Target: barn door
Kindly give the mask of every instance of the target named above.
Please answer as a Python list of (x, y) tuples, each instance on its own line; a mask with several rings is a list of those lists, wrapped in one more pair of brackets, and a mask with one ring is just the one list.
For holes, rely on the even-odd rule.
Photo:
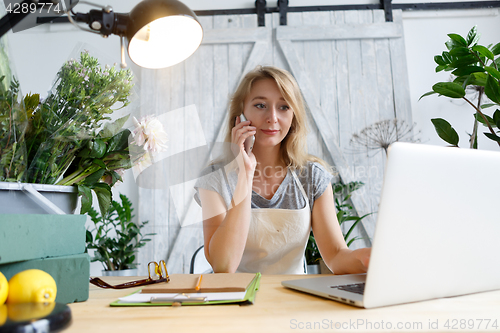
[[(168, 270), (173, 273), (187, 273), (193, 252), (203, 243), (200, 207), (192, 199), (195, 177), (177, 172), (173, 175), (170, 169), (188, 170), (191, 164), (210, 159), (210, 150), (214, 143), (222, 141), (226, 122), (228, 99), (244, 73), (260, 64), (270, 64), (289, 70), (296, 78), (308, 104), (310, 131), (308, 146), (311, 153), (323, 158), (335, 167), (342, 182), (361, 181), (367, 184), (353, 196), (352, 201), (359, 214), (377, 211), (385, 156), (350, 145), (352, 134), (377, 121), (397, 117), (411, 123), (411, 117), (400, 11), (395, 11), (395, 23), (385, 23), (383, 11), (328, 12), (288, 13), (288, 26), (279, 26), (278, 14), (266, 14), (266, 27), (257, 27), (257, 17), (253, 15), (199, 17), (205, 31), (204, 42), (198, 51), (185, 62), (168, 69), (153, 71), (143, 70), (141, 77), (141, 113), (146, 114), (168, 114), (169, 148), (175, 159), (169, 158), (159, 161), (139, 185), (139, 219), (151, 221), (147, 230), (158, 234), (139, 252), (139, 261), (144, 264), (153, 259), (168, 259)], [(375, 219), (372, 215), (361, 227), (358, 235), (366, 239), (357, 243), (358, 247), (370, 245)], [(177, 153), (201, 149), (199, 155)], [(146, 273), (143, 265), (141, 273)]]
[[(152, 71), (143, 70), (141, 77), (141, 96), (143, 103), (141, 114), (155, 114), (168, 119), (166, 126), (169, 137), (167, 154), (160, 160), (139, 180), (139, 211), (140, 221), (149, 220), (148, 232), (157, 233), (152, 239), (139, 253), (139, 262), (146, 263), (154, 258), (166, 259), (169, 272), (180, 273), (188, 273), (191, 257), (197, 248), (203, 244), (201, 209), (193, 200), (195, 177), (189, 170), (198, 169), (209, 162), (213, 143), (223, 141), (224, 129), (222, 125), (226, 123), (228, 98), (239, 82), (242, 75), (261, 63), (271, 44), (271, 29), (257, 26), (255, 15), (199, 17), (204, 29), (204, 41), (195, 54), (184, 62), (176, 66), (162, 70)], [(144, 273), (146, 266), (139, 269)]]
[[(311, 136), (308, 147), (312, 153), (322, 157), (333, 165), (343, 183), (354, 181), (362, 181), (365, 185), (353, 195), (352, 202), (359, 216), (377, 211), (383, 176), (385, 157), (381, 150), (371, 151), (366, 147), (351, 144), (352, 135), (378, 121), (397, 118), (408, 124), (412, 124), (408, 83), (401, 17), (401, 11), (394, 11), (394, 22), (386, 22), (383, 10), (364, 10), (358, 11), (307, 12), (288, 14), (288, 26), (276, 27), (276, 41), (282, 51), (290, 70), (297, 79), (310, 111)], [(354, 243), (355, 247), (370, 246), (375, 224), (376, 213), (363, 220), (355, 235), (361, 237), (365, 240)], [(345, 225), (344, 230), (350, 227)]]

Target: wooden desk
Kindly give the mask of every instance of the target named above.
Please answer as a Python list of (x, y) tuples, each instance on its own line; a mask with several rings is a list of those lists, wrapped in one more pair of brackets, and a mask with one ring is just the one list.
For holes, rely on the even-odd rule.
[[(70, 304), (73, 321), (67, 332), (83, 332), (87, 333), (110, 332), (124, 333), (129, 332), (167, 332), (171, 333), (184, 332), (250, 332), (254, 333), (275, 332), (330, 332), (339, 331), (362, 332), (385, 332), (389, 331), (402, 332), (455, 332), (500, 331), (500, 291), (496, 291), (367, 310), (353, 307), (321, 298), (287, 289), (281, 286), (281, 280), (297, 279), (294, 275), (280, 276), (263, 275), (255, 304), (246, 306), (230, 305), (163, 307), (110, 307), (109, 303), (137, 289), (117, 290), (106, 290), (90, 285), (90, 298), (86, 302)], [(107, 282), (118, 283), (130, 280), (129, 278), (104, 277)], [(485, 330), (488, 318), (490, 320), (488, 330)], [(449, 330), (444, 326), (448, 320)], [(496, 330), (492, 325), (496, 319)]]

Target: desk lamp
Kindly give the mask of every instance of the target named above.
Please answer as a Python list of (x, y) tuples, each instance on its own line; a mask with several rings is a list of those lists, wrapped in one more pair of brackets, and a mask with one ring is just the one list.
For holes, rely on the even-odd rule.
[[(126, 42), (130, 59), (139, 66), (154, 69), (162, 68), (174, 65), (183, 61), (193, 54), (201, 43), (203, 36), (203, 30), (194, 12), (178, 0), (144, 0), (140, 2), (128, 13), (115, 13), (110, 6), (103, 6), (82, 0), (76, 1), (69, 0), (69, 9), (63, 0), (53, 0), (54, 3), (61, 5), (70, 22), (80, 29), (107, 37), (112, 34), (120, 36), (122, 67), (126, 67), (124, 52)], [(22, 20), (30, 11), (24, 13), (9, 13), (0, 20), (0, 37)], [(100, 10), (91, 10), (87, 13), (77, 13), (73, 11), (74, 3), (85, 4), (100, 8)], [(23, 0), (19, 6), (30, 6), (47, 4), (34, 0)], [(81, 27), (77, 22), (87, 23), (89, 28)]]

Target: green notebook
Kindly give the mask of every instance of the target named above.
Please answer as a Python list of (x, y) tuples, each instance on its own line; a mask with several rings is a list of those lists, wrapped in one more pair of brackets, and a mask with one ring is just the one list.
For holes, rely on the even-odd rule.
[[(185, 305), (207, 305), (236, 303), (245, 304), (252, 304), (255, 300), (256, 294), (259, 288), (261, 273), (251, 274), (252, 278), (244, 291), (227, 291), (230, 290), (237, 290), (238, 281), (243, 281), (247, 283), (250, 273), (216, 273), (203, 275), (200, 291), (179, 289), (180, 286), (193, 285), (193, 288), (200, 275), (184, 274), (171, 275), (171, 282), (168, 283), (148, 286), (116, 301), (111, 303), (110, 306), (169, 306), (176, 302)], [(231, 280), (235, 288), (228, 289), (228, 285), (231, 285)], [(220, 287), (219, 292), (214, 286), (218, 284)], [(205, 291), (203, 281), (205, 282)]]

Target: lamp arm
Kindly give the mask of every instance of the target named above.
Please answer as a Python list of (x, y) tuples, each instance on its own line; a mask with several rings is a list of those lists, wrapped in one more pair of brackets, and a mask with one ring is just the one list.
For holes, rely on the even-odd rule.
[[(62, 4), (63, 9), (66, 14), (69, 21), (69, 22), (79, 29), (85, 31), (97, 34), (101, 34), (99, 32), (91, 29), (82, 27), (78, 25), (74, 19), (72, 18), (71, 11), (66, 8), (64, 1), (59, 2)], [(86, 15), (81, 16), (83, 15), (76, 13), (77, 20), (82, 21), (88, 23), (86, 19), (82, 18), (86, 16)], [(98, 7), (100, 7), (104, 9), (104, 7), (90, 3), (89, 2), (80, 0), (79, 3), (84, 3), (97, 6)]]
[(91, 6), (98, 7), (96, 8), (101, 8), (103, 10), (108, 13), (112, 11), (113, 11), (112, 7), (108, 5), (106, 6), (102, 6), (102, 5), (91, 2), (84, 0), (79, 0), (78, 3), (81, 4), (87, 4)]

